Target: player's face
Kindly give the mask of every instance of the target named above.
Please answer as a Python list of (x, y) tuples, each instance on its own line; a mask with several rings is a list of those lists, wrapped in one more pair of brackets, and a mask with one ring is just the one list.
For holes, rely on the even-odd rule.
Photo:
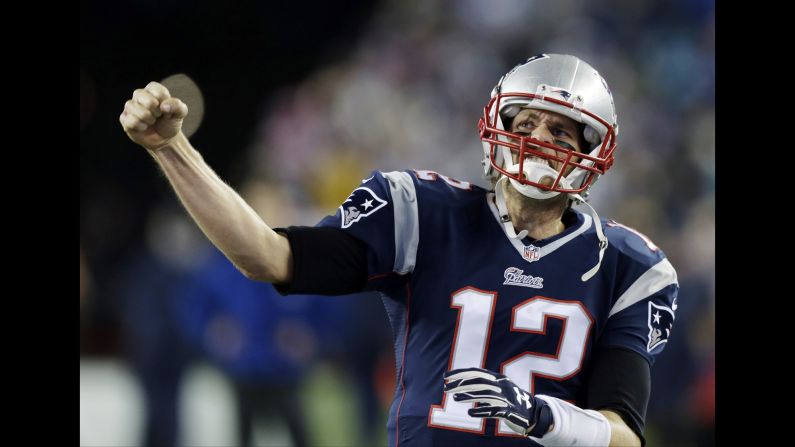
[[(581, 144), (579, 136), (580, 125), (576, 121), (554, 112), (524, 108), (515, 117), (512, 122), (510, 131), (517, 134), (530, 136), (540, 141), (576, 151), (581, 153)], [(539, 157), (528, 155), (526, 159), (542, 163), (548, 163), (551, 168), (559, 170), (563, 163), (555, 160), (544, 160)], [(542, 152), (560, 157), (563, 154), (544, 147), (533, 148)], [(568, 165), (563, 175), (568, 175), (575, 167)], [(518, 162), (518, 154), (514, 153), (514, 163)]]

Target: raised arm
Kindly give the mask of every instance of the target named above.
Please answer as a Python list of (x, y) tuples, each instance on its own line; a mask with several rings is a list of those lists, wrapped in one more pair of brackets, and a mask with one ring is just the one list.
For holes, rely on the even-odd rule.
[(135, 90), (131, 99), (127, 101), (120, 117), (122, 127), (132, 141), (145, 148), (161, 167), (180, 200), (201, 229), (214, 245), (220, 249), (247, 278), (268, 282), (281, 283), (292, 280), (292, 254), (286, 237), (272, 230), (241, 197), (210, 168), (181, 131), (182, 123), (188, 112), (187, 106), (180, 99), (171, 97), (169, 92), (162, 84), (151, 82), (143, 89)]

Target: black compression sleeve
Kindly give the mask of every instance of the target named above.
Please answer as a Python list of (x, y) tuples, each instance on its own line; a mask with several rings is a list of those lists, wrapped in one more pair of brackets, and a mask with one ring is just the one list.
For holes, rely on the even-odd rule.
[(339, 295), (358, 292), (365, 287), (367, 276), (367, 257), (365, 244), (359, 240), (336, 228), (319, 227), (292, 226), (287, 228), (277, 228), (273, 230), (286, 235), (292, 252), (292, 283), (273, 284), (277, 291), (283, 295), (296, 294)]
[(646, 411), (649, 399), (651, 388), (650, 365), (643, 357), (634, 352), (619, 348), (606, 348), (597, 352), (594, 357), (594, 363), (589, 378), (587, 401), (586, 408), (598, 410), (603, 409), (614, 411), (619, 414), (627, 425), (637, 434), (641, 441), (641, 445), (645, 446), (645, 439), (643, 435)]

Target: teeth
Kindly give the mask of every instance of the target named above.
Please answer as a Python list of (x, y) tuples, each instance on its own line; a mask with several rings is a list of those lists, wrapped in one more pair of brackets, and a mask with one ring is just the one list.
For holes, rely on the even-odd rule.
[(526, 161), (530, 161), (534, 162), (548, 166), (550, 166), (549, 161), (545, 159), (540, 158), (540, 157), (531, 156), (527, 158), (526, 157)]

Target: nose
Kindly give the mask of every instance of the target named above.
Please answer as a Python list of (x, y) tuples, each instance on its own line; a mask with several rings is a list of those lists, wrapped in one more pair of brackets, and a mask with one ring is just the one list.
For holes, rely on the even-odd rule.
[[(554, 139), (549, 129), (545, 123), (541, 123), (536, 127), (532, 131), (530, 136), (535, 139), (548, 144), (554, 144)], [(535, 150), (542, 152), (546, 154), (555, 155), (556, 153), (555, 151), (549, 148), (543, 146), (534, 147)]]
[(531, 137), (542, 142), (552, 144), (553, 138), (551, 133), (546, 125), (547, 124), (541, 124), (535, 127), (531, 133)]

